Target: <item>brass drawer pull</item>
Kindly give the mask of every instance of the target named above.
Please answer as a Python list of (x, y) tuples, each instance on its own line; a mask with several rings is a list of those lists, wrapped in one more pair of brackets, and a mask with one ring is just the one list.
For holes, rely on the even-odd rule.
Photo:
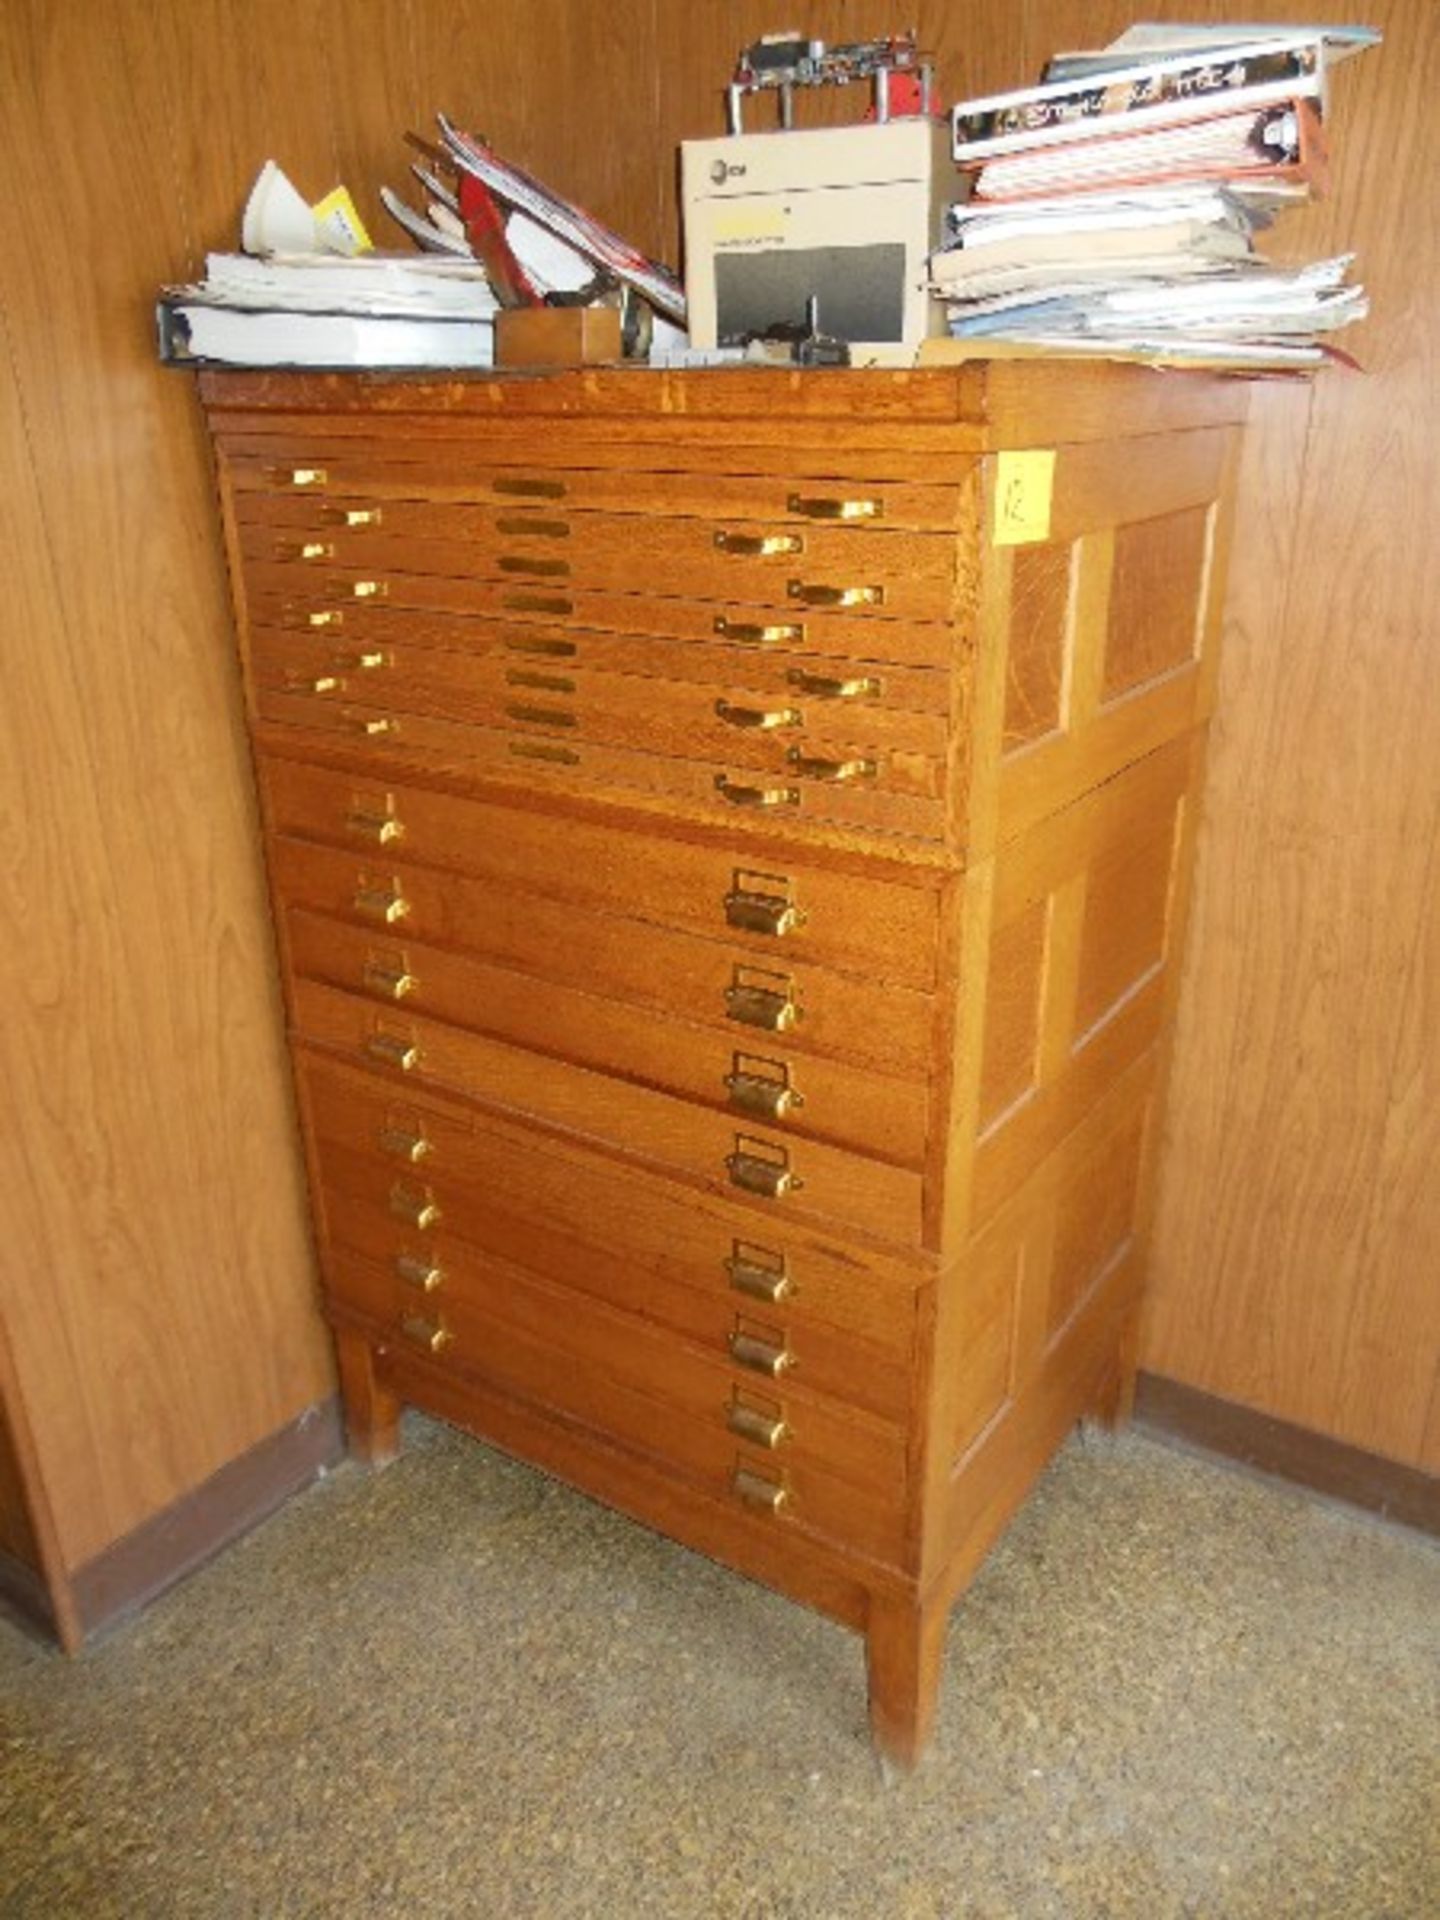
[(541, 726), (573, 727), (579, 724), (579, 715), (572, 710), (537, 706), (518, 703), (507, 703), (503, 711), (507, 717), (525, 724)]
[(336, 666), (343, 671), (371, 671), (382, 668), (387, 668), (393, 665), (393, 657), (383, 650), (375, 649), (360, 652), (337, 660)]
[(776, 1305), (793, 1294), (793, 1282), (788, 1272), (784, 1255), (774, 1255), (763, 1249), (749, 1247), (737, 1240), (733, 1245), (734, 1250), (724, 1263), (731, 1287), (747, 1296)]
[(344, 611), (328, 609), (309, 612), (306, 617), (306, 624), (313, 628), (326, 628), (337, 629), (344, 626)]
[(731, 621), (726, 615), (717, 615), (714, 621), (714, 630), (720, 636), (736, 644), (761, 647), (801, 644), (806, 636), (804, 623), (787, 623), (761, 624)]
[(369, 992), (387, 1000), (397, 1002), (414, 994), (419, 988), (418, 978), (402, 967), (392, 967), (379, 962), (366, 963), (362, 973), (362, 984)]
[(422, 1316), (407, 1316), (401, 1323), (400, 1330), (404, 1337), (413, 1344), (433, 1354), (438, 1354), (451, 1344), (454, 1336), (443, 1323), (432, 1321)]
[(508, 752), (515, 756), (566, 765), (580, 765), (580, 754), (567, 747), (529, 739), (518, 739), (507, 742)]
[(312, 677), (302, 677), (295, 683), (297, 687), (314, 695), (320, 696), (345, 691), (346, 683), (343, 678), (328, 674)]
[[(731, 1185), (768, 1199), (778, 1199), (801, 1189), (804, 1183), (790, 1167), (788, 1156), (770, 1157), (747, 1150), (744, 1136), (737, 1136), (735, 1151), (725, 1159)], [(764, 1147), (766, 1142), (749, 1143)]]
[(391, 1189), (389, 1197), (389, 1212), (395, 1217), (421, 1231), (428, 1231), (441, 1221), (441, 1210), (429, 1193), (398, 1184)]
[(726, 775), (716, 775), (715, 785), (722, 797), (730, 804), (744, 807), (766, 809), (800, 804), (801, 796), (797, 788), (785, 787), (761, 787), (733, 782)]
[(818, 674), (801, 669), (790, 669), (786, 676), (787, 682), (806, 694), (825, 699), (853, 700), (878, 697), (882, 691), (882, 682), (874, 676), (839, 678)]
[(425, 1293), (435, 1292), (444, 1281), (444, 1270), (437, 1264), (419, 1256), (411, 1254), (401, 1254), (396, 1257), (394, 1264), (398, 1277), (407, 1284)]
[(376, 580), (357, 580), (351, 584), (352, 596), (357, 599), (374, 599), (387, 597), (388, 592), (388, 582)]
[(495, 493), (505, 496), (556, 499), (564, 497), (568, 491), (566, 483), (554, 479), (517, 476), (498, 476), (492, 482), (492, 488)]
[(407, 917), (410, 911), (410, 902), (396, 889), (370, 888), (362, 887), (352, 896), (352, 904), (355, 911), (365, 917), (391, 926)]
[(788, 1499), (788, 1492), (783, 1483), (774, 1482), (744, 1467), (736, 1468), (732, 1484), (735, 1494), (748, 1506), (772, 1514), (778, 1514), (784, 1507)]
[(354, 508), (328, 507), (322, 511), (321, 518), (324, 523), (354, 528), (363, 527), (375, 527), (382, 524), (382, 513), (380, 507)]
[(885, 598), (885, 588), (880, 585), (847, 586), (842, 587), (792, 580), (786, 585), (789, 595), (809, 606), (827, 608), (847, 608), (862, 605), (883, 605)]
[(731, 1356), (739, 1365), (776, 1379), (794, 1365), (794, 1356), (783, 1344), (778, 1345), (759, 1336), (736, 1330), (729, 1335), (728, 1345)]
[(724, 1079), (730, 1105), (754, 1117), (775, 1121), (782, 1120), (804, 1105), (803, 1095), (785, 1078), (747, 1071), (740, 1065), (741, 1056), (736, 1056), (735, 1068)]
[(817, 520), (855, 521), (883, 517), (883, 503), (881, 499), (872, 497), (820, 497), (791, 494), (787, 502), (789, 511)]
[(398, 734), (400, 730), (400, 722), (392, 716), (359, 714), (361, 713), (343, 713), (342, 718), (348, 730), (362, 737), (375, 738)]
[(372, 1034), (366, 1040), (364, 1050), (371, 1058), (405, 1072), (414, 1071), (421, 1061), (421, 1051), (417, 1043), (390, 1034)]
[(807, 756), (796, 746), (787, 752), (787, 761), (802, 777), (830, 783), (840, 783), (876, 777), (877, 767), (875, 760), (861, 757), (845, 761)]
[(544, 613), (567, 617), (574, 612), (573, 603), (568, 597), (516, 591), (502, 596), (501, 604), (504, 609), (512, 611)]
[(785, 1032), (792, 1029), (800, 1017), (800, 1008), (788, 991), (766, 987), (737, 979), (725, 992), (726, 1017), (738, 1023), (771, 1032)]
[(519, 555), (501, 555), (497, 563), (502, 572), (528, 574), (546, 577), (561, 577), (569, 575), (571, 568), (569, 562), (561, 559), (535, 558)]
[(268, 470), (267, 477), (274, 483), (299, 489), (313, 489), (324, 488), (328, 483), (328, 473), (324, 468), (300, 466)]
[(335, 555), (334, 543), (319, 541), (305, 541), (297, 543), (283, 540), (276, 542), (274, 551), (277, 560), (309, 562), (334, 559)]
[(404, 825), (395, 815), (368, 812), (362, 809), (355, 809), (346, 814), (344, 824), (347, 832), (357, 837), (383, 846), (393, 844), (404, 836)]
[(769, 731), (801, 725), (804, 719), (799, 709), (788, 707), (770, 710), (737, 706), (722, 698), (715, 702), (714, 712), (727, 725), (741, 729)]
[(788, 1436), (788, 1425), (782, 1417), (768, 1414), (737, 1400), (729, 1404), (726, 1417), (728, 1430), (745, 1441), (767, 1450), (777, 1449)]
[(547, 538), (562, 538), (569, 537), (571, 530), (570, 522), (563, 520), (517, 516), (497, 518), (495, 523), (497, 531), (503, 534)]
[(714, 544), (718, 549), (741, 556), (768, 556), (803, 553), (804, 541), (800, 535), (787, 533), (763, 535), (740, 534), (721, 529), (714, 533)]
[(558, 657), (574, 657), (579, 650), (575, 641), (543, 636), (531, 638), (517, 636), (508, 638), (503, 643), (506, 650), (517, 653)]
[(510, 668), (506, 670), (505, 679), (507, 685), (571, 695), (577, 690), (574, 679), (561, 674), (545, 672), (539, 670)]
[(776, 937), (784, 937), (805, 924), (806, 914), (796, 903), (783, 895), (766, 893), (737, 886), (724, 897), (725, 917), (728, 925), (740, 930)]
[(400, 1158), (411, 1164), (417, 1164), (429, 1155), (431, 1143), (422, 1132), (414, 1132), (402, 1126), (381, 1127), (377, 1135), (378, 1143), (382, 1150), (393, 1157)]

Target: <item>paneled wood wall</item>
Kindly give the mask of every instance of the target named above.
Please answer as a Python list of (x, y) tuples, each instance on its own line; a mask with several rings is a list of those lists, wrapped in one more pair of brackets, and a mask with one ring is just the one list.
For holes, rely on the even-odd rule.
[[(973, 5), (639, 0), (214, 0), (12, 0), (0, 13), (0, 80), (7, 103), (7, 211), (0, 229), (0, 517), (9, 569), (0, 706), (6, 1009), (0, 1048), (11, 1106), (0, 1149), (0, 1302), (27, 1424), (67, 1565), (90, 1558), (327, 1390), (327, 1349), (315, 1315), (206, 457), (186, 378), (153, 365), (149, 314), (155, 286), (199, 270), (206, 248), (233, 246), (249, 181), (271, 155), (314, 197), (343, 177), (389, 245), (374, 186), (405, 180), (401, 132), (443, 107), (649, 247), (676, 258), (675, 151), (679, 138), (722, 130), (722, 86), (740, 44), (779, 25), (852, 39), (918, 20), (949, 97), (1029, 80), (1053, 47), (1098, 42), (1130, 17), (1117, 0), (976, 0)], [(1440, 34), (1430, 0), (1379, 0), (1366, 11), (1389, 42), (1338, 76), (1336, 199), (1290, 221), (1281, 248), (1359, 247), (1378, 314), (1354, 340), (1369, 374), (1257, 389), (1154, 1255), (1148, 1367), (1407, 1462), (1440, 1469), (1440, 1208), (1435, 1112), (1440, 1089), (1440, 700), (1437, 695), (1436, 177)], [(1189, 17), (1219, 9), (1188, 1), (1140, 10)], [(1287, 0), (1261, 11), (1298, 20), (1312, 9)]]

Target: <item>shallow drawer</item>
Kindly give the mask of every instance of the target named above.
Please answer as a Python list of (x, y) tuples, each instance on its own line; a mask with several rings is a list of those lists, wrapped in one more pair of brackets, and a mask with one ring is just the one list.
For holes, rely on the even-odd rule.
[(416, 1016), (377, 1010), (358, 997), (299, 978), (291, 983), (291, 1014), (298, 1036), (331, 1049), (352, 1063), (372, 1066), (402, 1084), (458, 1093), (715, 1187), (738, 1189), (765, 1200), (777, 1215), (813, 1214), (906, 1246), (921, 1244), (921, 1175), (786, 1132), (781, 1125), (708, 1110), (679, 1098)]
[(864, 616), (945, 620), (953, 613), (957, 575), (956, 544), (949, 535), (864, 526), (785, 526), (754, 520), (719, 521), (606, 513), (394, 503), (380, 527), (338, 525), (321, 533), (242, 522), (239, 542), (247, 564), (278, 565), (296, 577), (291, 591), (309, 592), (308, 577), (321, 576), (325, 593), (365, 575), (377, 583), (376, 597), (403, 599), (405, 578), (418, 575), (529, 582), (625, 594), (749, 599), (772, 606), (845, 606)]
[[(606, 1157), (441, 1099), (392, 1086), (316, 1053), (300, 1051), (300, 1081), (320, 1176), (317, 1210), (328, 1238), (392, 1263), (401, 1251), (440, 1253), (449, 1237), (676, 1329), (719, 1354), (739, 1313), (779, 1326), (803, 1384), (897, 1419), (909, 1404), (919, 1293), (929, 1276), (928, 1266), (776, 1216), (764, 1203), (714, 1196), (627, 1168)], [(428, 1221), (423, 1197), (427, 1193), (440, 1218)]]
[[(340, 850), (280, 837), (271, 846), (271, 875), (284, 902), (292, 963), (301, 972), (373, 998), (436, 1012), (440, 982), (418, 953), (447, 949), (540, 982), (622, 1002), (655, 1021), (720, 1022), (732, 1045), (765, 1047), (778, 1035), (794, 1054), (855, 1062), (900, 1079), (922, 1080), (930, 1071), (934, 1001), (924, 993), (766, 954), (762, 964), (743, 944), (718, 942), (580, 909), (411, 865), (378, 865)], [(483, 1025), (483, 1000), (461, 1015), (452, 999), (442, 1017)]]
[[(290, 628), (351, 635), (357, 608), (367, 616), (377, 608), (413, 615), (472, 615), (519, 624), (532, 622), (550, 632), (557, 620), (590, 630), (656, 637), (678, 643), (721, 640), (758, 651), (774, 650), (931, 667), (948, 667), (965, 632), (947, 618), (892, 618), (853, 609), (758, 599), (731, 582), (723, 598), (699, 598), (688, 583), (673, 595), (615, 592), (553, 581), (492, 579), (470, 576), (315, 573), (281, 563), (250, 562), (245, 569), (245, 589), (250, 619)], [(968, 600), (957, 617), (968, 619)]]
[(718, 456), (691, 456), (690, 470), (645, 471), (674, 458), (652, 446), (611, 446), (612, 467), (564, 466), (560, 448), (543, 466), (506, 464), (505, 455), (449, 447), (433, 439), (407, 453), (389, 440), (381, 447), (358, 441), (293, 441), (286, 460), (282, 442), (224, 436), (221, 441), (240, 519), (320, 529), (354, 526), (353, 514), (379, 507), (383, 516), (388, 503), (492, 503), (502, 508), (563, 506), (676, 516), (735, 515), (807, 526), (818, 522), (930, 529), (950, 529), (958, 520), (961, 490), (956, 483), (925, 484), (845, 470), (762, 473), (746, 472), (744, 453), (730, 453), (739, 471), (701, 471)]
[(697, 1024), (710, 1009), (695, 1008), (688, 1019), (663, 1019), (655, 1013), (419, 943), (379, 944), (366, 931), (308, 915), (289, 917), (290, 962), (296, 974), (423, 1015), (740, 1115), (760, 1118), (798, 1136), (826, 1140), (893, 1163), (920, 1167), (925, 1153), (928, 1105), (925, 1084), (801, 1053), (790, 1047), (788, 1035)]
[(862, 973), (875, 981), (927, 988), (934, 984), (939, 924), (938, 885), (903, 867), (853, 862), (822, 866), (804, 855), (762, 862), (742, 848), (666, 837), (309, 766), (274, 754), (262, 767), (272, 827), (279, 832), (372, 853), (377, 874), (393, 858), (480, 878), (521, 899), (535, 895), (614, 915), (735, 942), (782, 965), (806, 961)]
[(389, 706), (325, 703), (304, 695), (271, 693), (261, 690), (253, 702), (259, 722), (293, 731), (295, 745), (321, 751), (335, 742), (374, 765), (423, 774), (460, 772), (553, 794), (569, 792), (680, 805), (690, 813), (721, 822), (736, 811), (767, 814), (783, 820), (935, 842), (944, 839), (949, 821), (942, 759), (877, 749), (838, 723), (832, 729), (790, 747), (763, 734), (736, 734), (731, 752), (706, 761), (592, 744), (563, 722), (573, 717), (553, 706), (517, 702), (518, 717), (505, 727), (489, 728), (399, 713)]
[[(752, 1499), (767, 1486), (784, 1491), (780, 1510), (790, 1521), (869, 1556), (896, 1561), (903, 1547), (907, 1507), (904, 1435), (853, 1410), (835, 1414), (797, 1389), (780, 1395), (759, 1389), (663, 1330), (655, 1329), (512, 1269), (479, 1263), (468, 1273), (466, 1292), (416, 1312), (385, 1271), (360, 1257), (332, 1252), (325, 1266), (331, 1299), (369, 1323), (381, 1340), (425, 1356), (448, 1373), (479, 1379), (583, 1424), (607, 1437), (660, 1460), (710, 1493)], [(774, 1447), (758, 1445), (735, 1428), (779, 1421), (783, 1431)]]

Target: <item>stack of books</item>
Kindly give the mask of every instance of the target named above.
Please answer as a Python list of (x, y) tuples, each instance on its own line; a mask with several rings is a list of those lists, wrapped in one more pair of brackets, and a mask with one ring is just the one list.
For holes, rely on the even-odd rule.
[(1016, 351), (1066, 351), (1163, 362), (1279, 369), (1312, 367), (1333, 352), (1325, 336), (1365, 315), (1365, 293), (1347, 280), (1352, 255), (1287, 269), (1268, 263), (1254, 240), (1285, 209), (1327, 190), (1326, 76), (1337, 60), (1379, 40), (1367, 28), (1253, 28), (1141, 25), (1101, 51), (1057, 55), (1036, 88), (960, 104), (953, 111), (954, 153), (968, 192), (950, 214), (953, 242), (931, 259), (933, 285), (949, 306), (951, 335)]

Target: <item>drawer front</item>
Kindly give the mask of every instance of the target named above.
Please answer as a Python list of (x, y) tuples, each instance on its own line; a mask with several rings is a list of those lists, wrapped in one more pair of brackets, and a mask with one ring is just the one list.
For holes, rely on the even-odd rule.
[(781, 1218), (761, 1202), (715, 1197), (646, 1176), (599, 1155), (407, 1088), (395, 1088), (316, 1053), (299, 1054), (301, 1087), (317, 1159), (321, 1224), (329, 1239), (392, 1265), (403, 1251), (441, 1256), (452, 1238), (510, 1264), (554, 1279), (679, 1331), (716, 1355), (724, 1353), (738, 1315), (776, 1326), (803, 1385), (898, 1419), (909, 1402), (919, 1293), (930, 1267)]
[(947, 620), (954, 610), (957, 579), (956, 544), (949, 535), (864, 527), (791, 527), (753, 520), (723, 521), (522, 508), (512, 510), (425, 503), (393, 503), (380, 526), (336, 526), (319, 532), (240, 521), (240, 544), (247, 563), (282, 570), (281, 592), (299, 593), (344, 591), (360, 576), (379, 582), (377, 597), (399, 602), (411, 576), (529, 582), (594, 591), (664, 597), (680, 594), (718, 600), (735, 597), (778, 608), (842, 606), (863, 616)]
[(747, 948), (579, 910), (533, 896), (515, 898), (485, 884), (414, 866), (378, 865), (339, 850), (281, 838), (272, 844), (271, 870), (283, 901), (292, 964), (298, 972), (388, 1004), (397, 1002), (469, 1025), (483, 1024), (483, 1000), (461, 1014), (453, 1001), (437, 1001), (436, 965), (451, 966), (453, 949), (473, 960), (478, 981), (489, 969), (515, 971), (531, 980), (622, 1003), (653, 1021), (679, 1020), (718, 1025), (733, 1046), (765, 1049), (778, 1035), (796, 1056), (852, 1062), (913, 1083), (929, 1076), (934, 1003), (929, 995), (767, 955), (761, 961)]
[[(599, 1434), (659, 1460), (709, 1493), (740, 1499), (766, 1486), (784, 1491), (777, 1516), (869, 1557), (897, 1562), (904, 1547), (908, 1503), (903, 1435), (852, 1410), (838, 1419), (797, 1390), (779, 1394), (760, 1392), (672, 1336), (516, 1271), (477, 1263), (449, 1301), (415, 1312), (383, 1269), (345, 1253), (327, 1261), (327, 1289), (344, 1314), (361, 1316), (381, 1342), (427, 1355), (448, 1373), (479, 1379), (590, 1427)], [(745, 1414), (784, 1429), (774, 1447), (759, 1447), (734, 1430)]]
[[(933, 745), (936, 721), (948, 730), (951, 679), (942, 669), (892, 664), (880, 669), (872, 659), (727, 638), (716, 632), (677, 643), (677, 637), (602, 631), (539, 621), (524, 623), (380, 607), (348, 607), (320, 627), (276, 601), (263, 601), (251, 629), (250, 654), (255, 680), (281, 690), (302, 690), (321, 677), (344, 680), (346, 697), (355, 695), (372, 674), (412, 680), (417, 698), (425, 685), (458, 698), (474, 698), (480, 686), (526, 687), (511, 674), (545, 674), (561, 677), (613, 676), (638, 700), (648, 696), (656, 682), (688, 681), (711, 695), (799, 703), (814, 713), (860, 710), (891, 713), (932, 729), (920, 738)], [(847, 632), (837, 621), (827, 631)]]
[(632, 802), (671, 802), (718, 823), (738, 810), (785, 820), (939, 842), (949, 825), (941, 762), (874, 749), (841, 729), (790, 747), (761, 735), (737, 735), (730, 755), (708, 762), (588, 744), (569, 724), (576, 716), (553, 703), (517, 703), (517, 718), (502, 730), (399, 714), (389, 707), (351, 703), (329, 706), (306, 695), (261, 693), (256, 699), (259, 721), (292, 732), (292, 739), (268, 732), (270, 743), (322, 751), (336, 743), (375, 766), (400, 772), (464, 772), (512, 785), (519, 782), (554, 794), (581, 791)]
[(673, 596), (608, 591), (557, 580), (365, 572), (344, 576), (331, 569), (322, 573), (283, 563), (251, 561), (246, 565), (244, 584), (250, 617), (264, 624), (350, 636), (360, 630), (354, 623), (379, 611), (401, 611), (408, 617), (477, 616), (518, 625), (532, 623), (549, 633), (558, 620), (588, 631), (657, 638), (674, 644), (719, 641), (760, 653), (776, 651), (923, 667), (949, 667), (956, 648), (955, 629), (946, 618), (865, 618), (865, 610), (788, 598), (781, 604), (746, 595), (732, 579), (723, 598), (697, 598), (693, 586), (682, 582)]
[[(270, 756), (262, 769), (271, 825), (280, 833), (372, 854), (370, 870), (383, 876), (392, 858), (486, 881), (498, 896), (540, 898), (704, 936), (748, 949), (759, 964), (814, 963), (860, 974), (875, 982), (929, 989), (934, 984), (938, 950), (939, 892), (922, 877), (872, 878), (874, 869), (821, 866), (806, 858), (762, 862), (742, 848), (699, 844), (370, 779)], [(283, 874), (282, 848), (272, 850)]]
[[(326, 530), (385, 525), (391, 505), (425, 513), (437, 504), (490, 504), (505, 510), (594, 509), (671, 517), (726, 515), (780, 522), (800, 527), (831, 524), (937, 530), (955, 529), (959, 521), (961, 489), (957, 483), (926, 484), (841, 471), (827, 473), (746, 473), (744, 452), (730, 454), (739, 471), (645, 471), (668, 458), (651, 447), (610, 446), (611, 467), (512, 464), (503, 453), (455, 448), (433, 439), (408, 451), (388, 441), (383, 447), (359, 441), (302, 441), (282, 442), (225, 436), (226, 469), (242, 522)], [(356, 520), (354, 515), (379, 509), (379, 521)]]
[(921, 1244), (921, 1175), (790, 1133), (768, 1119), (711, 1111), (675, 1097), (420, 1017), (375, 1009), (363, 999), (307, 980), (292, 980), (291, 1009), (296, 1035), (391, 1076), (396, 1083), (457, 1093), (722, 1189), (727, 1186), (762, 1197), (776, 1212), (812, 1214), (908, 1247)]
[(923, 1160), (927, 1131), (926, 1085), (795, 1052), (784, 1033), (754, 1033), (657, 1018), (654, 1013), (426, 945), (378, 946), (368, 932), (307, 915), (290, 919), (290, 962), (299, 976), (404, 1007), (405, 1013), (445, 1022), (737, 1114), (760, 1117), (802, 1137), (826, 1140), (887, 1161), (919, 1168)]

